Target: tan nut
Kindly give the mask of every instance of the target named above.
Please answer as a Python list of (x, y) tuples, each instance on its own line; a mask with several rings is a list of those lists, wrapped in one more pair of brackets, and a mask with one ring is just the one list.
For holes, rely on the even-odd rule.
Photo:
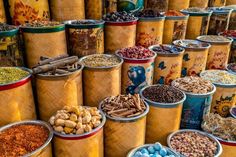
[(77, 130), (76, 133), (77, 134), (83, 134), (84, 133), (84, 129), (82, 128), (81, 128)]
[(77, 120), (77, 115), (72, 113), (70, 116), (70, 120), (76, 122)]
[(57, 113), (55, 117), (57, 119), (61, 119), (65, 120), (69, 119), (69, 117), (67, 113)]
[(91, 116), (89, 112), (88, 114), (84, 114), (86, 115), (82, 118), (82, 123), (85, 124), (90, 122), (92, 117)]
[(71, 128), (72, 128), (76, 127), (76, 123), (70, 120), (66, 120), (65, 122), (65, 126)]
[(67, 135), (68, 134), (73, 132), (73, 128), (65, 127), (64, 126), (64, 131)]
[(79, 122), (78, 124), (77, 122), (76, 129), (78, 129), (82, 128), (83, 124), (82, 126), (82, 123)]
[(86, 131), (84, 132), (88, 132), (92, 131), (92, 129), (90, 125), (86, 125), (84, 129)]
[(65, 126), (65, 120), (61, 119), (56, 119), (55, 121), (55, 125), (58, 126)]
[(54, 129), (56, 132), (61, 132), (59, 133), (63, 132), (63, 127), (61, 126), (55, 126)]
[(98, 127), (101, 123), (101, 121), (95, 121), (97, 122), (93, 123), (94, 128)]
[(55, 116), (53, 116), (49, 119), (49, 123), (53, 126), (55, 123)]

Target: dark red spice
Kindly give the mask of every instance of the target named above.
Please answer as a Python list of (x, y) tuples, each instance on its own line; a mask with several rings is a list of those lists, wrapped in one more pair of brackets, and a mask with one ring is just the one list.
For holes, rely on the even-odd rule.
[(14, 126), (2, 132), (0, 132), (0, 144), (1, 142), (0, 151), (0, 156), (3, 157), (16, 157), (25, 155), (34, 151), (43, 145), (47, 140), (49, 136), (49, 132), (48, 129), (43, 126), (39, 125), (27, 124), (24, 124), (20, 125)]
[(228, 37), (236, 38), (236, 30), (229, 30), (222, 32), (221, 36), (222, 35)]
[(164, 13), (166, 14), (164, 15), (169, 16), (187, 16), (182, 13), (178, 11), (174, 10), (170, 10)]
[(148, 49), (141, 46), (136, 46), (132, 47), (126, 48), (119, 50), (117, 54), (121, 56), (122, 57), (133, 59), (146, 59), (154, 56), (155, 54)]

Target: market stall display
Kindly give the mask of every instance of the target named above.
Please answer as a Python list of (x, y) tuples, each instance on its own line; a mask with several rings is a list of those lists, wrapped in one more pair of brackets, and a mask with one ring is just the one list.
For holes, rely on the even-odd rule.
[[(145, 140), (146, 120), (146, 116), (149, 110), (149, 106), (143, 101), (138, 94), (134, 95), (135, 96), (129, 95), (122, 95), (112, 96), (105, 99), (101, 102), (99, 107), (102, 112), (106, 115), (107, 119), (105, 126), (104, 133), (104, 144), (105, 156), (113, 157), (122, 156), (126, 156), (129, 151), (134, 148), (144, 144)], [(131, 139), (133, 140), (126, 140)]]
[(172, 43), (175, 45), (181, 47), (185, 49), (183, 57), (182, 69), (181, 74), (182, 77), (187, 76), (197, 76), (203, 71), (206, 69), (206, 66), (209, 49), (212, 46), (208, 43), (200, 42), (196, 40), (177, 40)]
[(15, 26), (2, 23), (0, 23), (0, 60), (0, 65), (1, 67), (8, 66), (22, 66), (24, 65), (23, 54), (19, 47), (19, 29)]
[(53, 20), (62, 22), (68, 20), (78, 20), (85, 19), (85, 4), (84, 0), (69, 0), (71, 1), (63, 0), (50, 0), (51, 17)]
[(111, 95), (117, 95), (121, 93), (121, 70), (123, 62), (123, 59), (118, 58), (117, 56), (113, 55), (101, 54), (103, 55), (91, 55), (81, 58), (80, 62), (84, 65), (83, 76), (83, 92), (84, 104), (87, 106), (93, 106), (98, 107), (99, 103), (105, 98)]
[(177, 89), (173, 87), (165, 85), (151, 85), (153, 86), (148, 86), (144, 88), (140, 91), (141, 98), (145, 100), (148, 104), (150, 106), (150, 110), (147, 116), (146, 137), (146, 143), (153, 143), (157, 141), (159, 141), (161, 144), (166, 145), (166, 139), (169, 134), (173, 132), (178, 130), (180, 126), (182, 108), (183, 106), (183, 102), (185, 101), (186, 97), (184, 93)]
[(236, 75), (234, 75), (226, 71), (218, 70), (206, 70), (208, 71), (203, 71), (200, 75), (203, 79), (208, 80), (210, 80), (216, 87), (216, 91), (214, 95), (213, 94), (213, 98), (211, 106), (211, 112), (220, 114), (222, 117), (226, 117), (230, 114), (229, 113), (230, 108), (234, 106), (236, 102)]
[(143, 46), (147, 48), (152, 45), (158, 44), (162, 44), (163, 32), (164, 27), (164, 23), (165, 17), (161, 14), (158, 12), (154, 10), (144, 10), (140, 12), (138, 12), (138, 15), (137, 15), (139, 19), (137, 25), (136, 41), (136, 45), (141, 46)]
[(223, 37), (225, 36), (209, 35), (204, 35), (206, 36), (201, 36), (197, 37), (197, 41), (198, 39), (199, 41), (211, 44), (211, 46), (208, 53), (206, 69), (225, 69), (228, 63), (230, 53), (231, 45), (233, 40), (231, 38)]
[(195, 77), (189, 76), (191, 77), (185, 77), (177, 79), (172, 82), (172, 86), (179, 89), (185, 93), (186, 95), (186, 99), (183, 104), (183, 107), (181, 119), (181, 123), (180, 125), (181, 129), (201, 129), (201, 125), (204, 115), (205, 115), (211, 112), (210, 111), (212, 101), (212, 97), (216, 90), (215, 86), (209, 81), (203, 79), (199, 77)]
[(57, 111), (49, 120), (49, 122), (53, 128), (54, 132), (54, 138), (53, 142), (54, 148), (54, 155), (57, 157), (62, 157), (66, 156), (75, 157), (85, 157), (83, 156), (92, 157), (104, 157), (103, 142), (103, 127), (105, 123), (106, 119), (103, 113), (102, 113), (95, 107), (79, 106), (81, 107), (75, 106), (66, 106), (62, 109)]
[(104, 21), (100, 20), (74, 20), (70, 21), (65, 21), (66, 26), (67, 40), (68, 49), (68, 53), (72, 55), (76, 55), (80, 57), (93, 54), (99, 54), (104, 53)]
[(24, 120), (31, 120), (36, 119), (36, 116), (35, 107), (32, 89), (31, 81), (31, 77), (32, 73), (30, 69), (25, 68), (13, 67), (0, 67), (0, 101), (0, 107), (1, 105), (0, 112), (0, 126), (2, 126), (11, 123)]
[(158, 83), (159, 84), (168, 84), (168, 85), (174, 80), (180, 77), (181, 77), (182, 60), (183, 60), (184, 49), (176, 46), (170, 45), (155, 45), (148, 48), (157, 55), (156, 60), (155, 58), (154, 73), (154, 84)]

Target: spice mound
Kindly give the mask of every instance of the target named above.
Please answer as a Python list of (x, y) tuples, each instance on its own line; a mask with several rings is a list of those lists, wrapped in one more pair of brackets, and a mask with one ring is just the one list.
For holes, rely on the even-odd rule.
[(178, 11), (174, 10), (170, 10), (166, 12), (165, 11), (165, 16), (187, 16), (182, 13)]
[(149, 18), (158, 17), (163, 17), (163, 15), (159, 12), (156, 10), (149, 9), (145, 9), (143, 10), (138, 12), (137, 15), (139, 17), (145, 17)]
[(103, 20), (105, 21), (116, 22), (121, 22), (132, 21), (136, 20), (136, 16), (135, 18), (134, 14), (125, 12), (126, 11), (121, 11), (123, 12), (115, 12), (109, 13), (103, 16)]
[(44, 145), (47, 140), (49, 136), (49, 132), (48, 129), (43, 126), (30, 124), (21, 124), (23, 125), (18, 125), (11, 127), (8, 129), (1, 132), (0, 133), (0, 141), (1, 145), (0, 152), (0, 156), (5, 156), (14, 157), (23, 156), (32, 152), (36, 150), (43, 145)]
[(150, 49), (153, 51), (157, 53), (158, 54), (178, 54), (182, 53), (184, 49), (173, 45), (158, 45), (160, 46), (155, 46), (152, 48)]
[(197, 94), (205, 94), (212, 91), (213, 89), (213, 87), (210, 81), (202, 79), (203, 78), (197, 77), (189, 76), (191, 77), (186, 77), (177, 79), (172, 82), (172, 86), (173, 86), (185, 92), (187, 92)]
[(209, 70), (205, 71), (200, 74), (203, 79), (211, 81), (213, 83), (219, 84), (232, 85), (236, 84), (236, 76), (226, 71), (220, 70)]
[(210, 113), (205, 116), (204, 115), (204, 120), (202, 125), (202, 129), (207, 132), (212, 134), (215, 136), (220, 138), (224, 140), (235, 141), (236, 141), (236, 119), (232, 118), (233, 117), (224, 118), (219, 115), (219, 114)]
[(228, 65), (227, 68), (229, 70), (236, 73), (236, 63), (232, 63)]
[(146, 110), (146, 106), (144, 102), (140, 97), (138, 94), (132, 95), (128, 94), (130, 95), (124, 95), (112, 96), (107, 98), (102, 102), (101, 107), (102, 111), (104, 112), (111, 117), (125, 118), (129, 118), (141, 115)]
[(208, 137), (197, 132), (191, 131), (187, 131), (189, 132), (180, 132), (176, 134), (170, 139), (170, 143), (171, 147), (172, 148), (183, 155), (187, 157), (214, 157), (217, 152), (217, 143)]
[(206, 36), (201, 36), (197, 38), (198, 40), (206, 42), (231, 42), (231, 40), (226, 37), (222, 36), (212, 35), (204, 35)]
[(74, 106), (66, 106), (61, 110), (57, 111), (55, 115), (50, 118), (49, 122), (53, 127), (54, 131), (55, 131), (62, 134), (69, 134), (73, 135), (77, 134), (78, 135), (86, 133), (91, 131), (96, 128), (101, 124), (102, 120), (102, 116), (99, 111), (96, 107), (90, 107), (78, 106), (80, 107)]
[(103, 55), (99, 55), (95, 54), (97, 55), (90, 55), (83, 58), (81, 62), (86, 66), (89, 67), (97, 67), (95, 68), (102, 67), (108, 67), (115, 66), (121, 63), (121, 61), (117, 56), (113, 55), (107, 55), (101, 54)]
[(205, 43), (206, 42), (202, 42), (195, 40), (176, 40), (178, 41), (174, 41), (174, 43), (177, 47), (178, 46), (186, 48), (205, 48), (209, 47), (209, 44)]
[(0, 32), (8, 31), (18, 28), (12, 25), (9, 25), (4, 23), (0, 23)]
[(19, 68), (15, 67), (0, 67), (0, 85), (3, 84), (12, 83), (20, 80), (26, 77), (30, 74), (29, 72)]
[(76, 21), (72, 21), (69, 23), (67, 24), (80, 25), (91, 25), (100, 23), (104, 22), (102, 20), (98, 21), (99, 20), (74, 20)]
[(22, 26), (25, 27), (33, 27), (37, 28), (44, 27), (49, 27), (56, 26), (60, 25), (60, 22), (52, 21), (33, 21), (29, 23), (26, 23)]
[(227, 30), (223, 32), (222, 31), (221, 35), (228, 37), (236, 38), (236, 30)]
[(190, 12), (197, 13), (209, 13), (209, 10), (207, 10), (204, 8), (195, 7), (191, 7), (191, 8), (184, 9), (183, 12), (189, 12), (192, 13)]
[(184, 98), (184, 94), (182, 92), (175, 88), (170, 86), (164, 85), (154, 85), (156, 86), (151, 86), (144, 89), (142, 93), (145, 98), (150, 100), (154, 102), (161, 103), (175, 103), (180, 101)]
[(141, 46), (136, 46), (127, 48), (120, 49), (117, 53), (118, 55), (125, 58), (134, 59), (146, 59), (154, 56), (155, 54), (148, 49)]

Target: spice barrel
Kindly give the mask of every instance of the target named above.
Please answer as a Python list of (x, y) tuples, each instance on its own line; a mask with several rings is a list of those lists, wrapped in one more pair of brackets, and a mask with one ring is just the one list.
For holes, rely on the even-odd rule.
[(0, 22), (2, 23), (6, 23), (7, 19), (6, 18), (4, 6), (4, 1), (2, 0), (0, 0)]
[[(19, 29), (13, 26), (8, 25), (9, 27), (13, 27), (12, 28), (11, 30), (4, 31), (0, 31), (0, 43), (1, 59), (0, 66), (24, 66), (23, 55), (20, 49), (19, 48), (19, 37), (18, 35)], [(3, 27), (6, 24), (2, 24)], [(1, 24), (0, 26), (1, 28)]]
[(105, 52), (111, 53), (115, 53), (116, 50), (123, 48), (135, 46), (136, 32), (137, 19), (132, 21), (118, 22), (114, 22), (106, 21), (105, 24)]
[(71, 1), (63, 0), (50, 0), (51, 15), (53, 20), (63, 22), (61, 21), (72, 20), (72, 19), (75, 20), (85, 19), (85, 7), (84, 0), (69, 0)]
[(236, 141), (229, 141), (221, 139), (216, 137), (219, 142), (221, 143), (223, 150), (221, 157), (227, 157), (231, 156), (232, 157), (236, 157), (235, 153), (236, 145)]
[(203, 8), (207, 8), (208, 6), (208, 4), (209, 0), (190, 0), (190, 7), (196, 7)]
[(106, 119), (105, 115), (101, 113), (102, 115), (102, 121), (100, 125), (91, 131), (83, 134), (75, 135), (67, 135), (59, 133), (55, 131), (54, 132), (54, 139), (53, 143), (54, 147), (54, 153), (55, 157), (62, 157), (66, 156), (75, 157), (102, 157), (104, 156), (103, 135), (103, 128), (106, 121)]
[(209, 2), (208, 6), (211, 7), (220, 7), (225, 6), (227, 0), (209, 0)]
[(156, 10), (162, 12), (164, 12), (168, 10), (168, 4), (169, 0), (145, 0), (145, 5), (144, 3), (145, 8)]
[[(104, 136), (105, 140), (104, 142), (105, 156), (113, 157), (122, 156), (126, 156), (131, 149), (135, 148), (144, 144), (145, 142), (146, 121), (146, 116), (149, 111), (149, 107), (145, 102), (146, 108), (146, 110), (141, 114), (137, 116), (129, 118), (112, 117), (107, 114), (106, 115), (107, 120), (105, 125), (104, 132)], [(103, 102), (101, 102), (99, 107), (101, 111), (101, 107)]]
[[(154, 45), (150, 47), (148, 49), (157, 54), (157, 56), (155, 59), (154, 78), (154, 84), (169, 84), (174, 80), (180, 77), (181, 77), (181, 72), (183, 56), (185, 50), (182, 48), (170, 45)], [(169, 49), (170, 50), (169, 52), (165, 52), (165, 49)], [(155, 49), (158, 48), (158, 50)], [(173, 48), (173, 53), (172, 51)]]
[(137, 45), (143, 46), (147, 48), (152, 45), (158, 44), (162, 44), (163, 32), (164, 27), (164, 23), (165, 17), (163, 16), (161, 17), (156, 17), (152, 18), (140, 17), (138, 21), (137, 27), (137, 31), (136, 44)]
[(39, 62), (41, 56), (48, 57), (56, 57), (67, 54), (66, 37), (65, 30), (65, 26), (63, 25), (57, 25), (55, 26), (35, 27), (21, 27), (23, 33), (26, 55), (28, 67), (32, 68), (34, 66)]
[(226, 6), (231, 5), (235, 5), (236, 3), (236, 1), (234, 0), (227, 0), (226, 2)]
[(229, 26), (229, 30), (236, 30), (236, 0), (234, 4), (235, 5), (226, 6), (223, 8), (229, 9), (233, 9), (233, 10), (230, 17)]
[(84, 20), (78, 21), (74, 20), (72, 21), (67, 21), (65, 22), (66, 26), (68, 50), (71, 55), (76, 55), (80, 57), (86, 56), (87, 55), (99, 53), (98, 54), (104, 53), (104, 21), (92, 20)]
[(211, 46), (211, 45), (207, 43), (203, 43), (195, 40), (177, 40), (173, 42), (174, 45), (179, 46), (185, 49), (185, 51), (183, 57), (182, 70), (181, 75), (184, 76), (194, 76), (198, 75), (203, 71), (206, 69), (207, 58), (209, 50), (209, 49)]
[[(119, 61), (119, 63), (112, 65), (97, 66), (97, 65), (92, 66), (86, 65), (84, 63), (83, 78), (83, 92), (84, 104), (88, 106), (92, 106), (97, 107), (102, 100), (107, 97), (111, 95), (117, 95), (121, 93), (121, 68), (123, 61), (124, 60), (117, 58)], [(86, 59), (95, 57), (101, 55), (90, 55), (82, 58), (81, 59), (82, 64)], [(111, 58), (116, 57), (117, 56), (105, 54), (101, 56), (103, 56), (109, 58)]]
[(82, 82), (82, 74), (83, 66), (81, 65), (80, 69), (77, 70), (77, 71), (66, 74), (60, 75), (55, 75), (55, 76), (44, 74), (40, 74), (36, 75), (36, 90), (37, 94), (38, 106), (40, 118), (41, 119), (45, 121), (48, 121), (51, 116), (58, 110), (63, 108), (65, 106), (71, 105), (78, 106), (83, 105)]
[[(48, 137), (43, 145), (38, 148), (35, 150), (29, 153), (23, 155), (23, 156), (36, 157), (52, 157), (52, 152), (51, 143), (53, 136), (53, 132), (51, 127), (46, 122), (37, 120), (28, 120), (26, 121), (25, 121), (13, 123), (10, 124), (0, 128), (0, 132), (1, 134), (5, 131), (15, 128), (15, 129), (19, 126), (25, 125), (26, 126), (39, 126), (42, 128), (46, 129), (48, 132)], [(15, 141), (19, 147), (30, 147), (30, 146), (25, 146), (25, 143), (23, 143), (24, 141), (22, 140), (22, 146), (18, 143), (19, 139), (16, 138), (17, 136), (21, 137), (23, 133), (22, 134), (23, 128), (22, 130), (18, 130), (17, 134), (15, 138), (18, 140), (18, 141)], [(32, 140), (35, 140), (34, 143), (29, 143), (31, 144), (35, 144), (35, 142), (35, 141), (40, 139), (35, 139), (35, 138), (39, 138), (40, 136), (35, 134), (35, 131), (33, 135), (32, 133)], [(31, 127), (29, 131), (34, 131), (33, 127), (32, 129)], [(31, 146), (32, 147), (36, 147), (35, 145), (33, 146)], [(21, 153), (24, 151), (22, 150), (20, 151), (22, 151)], [(26, 140), (25, 138), (24, 140)], [(28, 140), (30, 140), (29, 138)], [(19, 151), (18, 153), (20, 153)]]
[(211, 46), (209, 50), (207, 61), (207, 64), (206, 69), (225, 69), (227, 65), (229, 57), (231, 46), (233, 40), (230, 38), (228, 38), (221, 36), (205, 35), (207, 36), (201, 36), (197, 37), (197, 40), (211, 44)]
[(169, 10), (176, 10), (187, 9), (188, 8), (190, 4), (190, 0), (183, 0), (185, 1), (179, 0), (169, 0), (168, 7)]
[(166, 15), (164, 24), (163, 39), (163, 43), (166, 44), (170, 44), (175, 40), (185, 39), (186, 32), (187, 28), (187, 24), (189, 16), (167, 16)]
[(48, 20), (50, 19), (49, 8), (48, 0), (36, 0), (38, 1), (33, 0), (29, 1), (30, 0), (8, 0), (9, 4), (10, 16), (11, 14), (12, 21), (14, 25), (21, 25), (27, 22), (31, 22), (37, 20)]
[(207, 35), (210, 19), (212, 13), (211, 11), (199, 12), (193, 12), (186, 10), (182, 10), (181, 12), (187, 15), (189, 15), (188, 24), (187, 23), (186, 39), (196, 39), (198, 36), (203, 35)]
[(148, 103), (149, 107), (149, 112), (147, 116), (146, 133), (146, 138), (145, 143), (153, 143), (157, 141), (159, 141), (161, 144), (166, 145), (166, 139), (168, 135), (174, 131), (176, 131), (179, 129), (180, 125), (182, 108), (183, 102), (185, 101), (186, 97), (184, 93), (176, 89), (177, 92), (180, 92), (183, 97), (180, 101), (173, 103), (161, 103), (155, 102), (145, 97), (143, 93), (148, 88), (154, 87), (157, 86), (161, 86), (159, 85), (151, 85), (153, 86), (148, 86), (142, 89), (140, 92), (141, 97)]
[(98, 20), (102, 19), (102, 17), (104, 12), (103, 8), (104, 6), (103, 1), (99, 0), (86, 0), (85, 3), (85, 7), (86, 19), (93, 19)]
[[(1, 126), (14, 122), (24, 120), (36, 119), (35, 106), (33, 96), (31, 81), (31, 70), (24, 68), (20, 68), (24, 71), (28, 72), (28, 75), (17, 81), (12, 82), (0, 85), (0, 100), (4, 100), (5, 101), (0, 101), (0, 107), (1, 105), (0, 112), (0, 126)], [(19, 68), (14, 68), (14, 69), (18, 69)]]

